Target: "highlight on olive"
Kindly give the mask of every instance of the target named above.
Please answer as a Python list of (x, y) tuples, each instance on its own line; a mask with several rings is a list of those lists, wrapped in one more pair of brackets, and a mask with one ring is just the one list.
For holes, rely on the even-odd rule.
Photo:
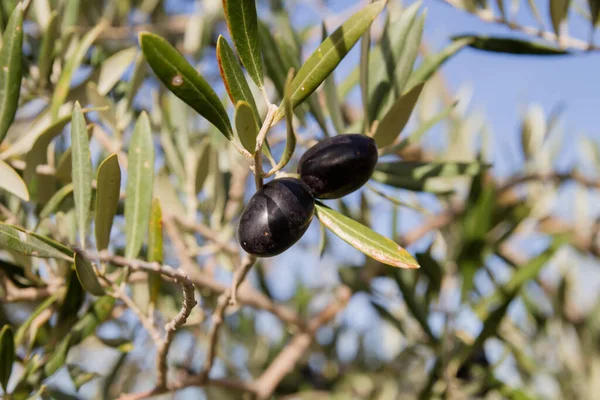
[(299, 179), (291, 178), (281, 178), (269, 182), (256, 192), (250, 200), (242, 214), (238, 228), (238, 239), (242, 247), (247, 253), (259, 257), (269, 257), (277, 255), (285, 251), (298, 241), (307, 230), (314, 215), (315, 202), (308, 186)]
[(362, 187), (372, 175), (378, 159), (378, 150), (375, 141), (370, 137), (359, 134), (344, 134), (325, 139), (312, 147), (301, 157), (298, 168), (301, 180), (308, 184), (315, 198), (330, 199), (340, 198)]

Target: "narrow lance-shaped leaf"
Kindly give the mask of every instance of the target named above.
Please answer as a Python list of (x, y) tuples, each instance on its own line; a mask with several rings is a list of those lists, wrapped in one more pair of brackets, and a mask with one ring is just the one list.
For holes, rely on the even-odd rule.
[(569, 53), (565, 50), (540, 43), (506, 37), (494, 37), (474, 35), (462, 35), (451, 38), (454, 40), (463, 40), (467, 39), (471, 41), (469, 44), (470, 47), (485, 51), (503, 53), (523, 55), (564, 55)]
[(74, 263), (77, 276), (83, 288), (90, 293), (96, 296), (103, 296), (105, 293), (102, 287), (94, 270), (94, 268), (90, 261), (86, 259), (85, 255), (80, 251), (76, 250), (74, 254)]
[(140, 34), (139, 41), (144, 55), (149, 65), (157, 76), (169, 90), (215, 126), (230, 141), (233, 137), (233, 130), (226, 111), (219, 98), (209, 84), (192, 65), (190, 65), (183, 55), (164, 39), (154, 34), (146, 32)]
[(40, 222), (55, 212), (63, 203), (67, 198), (72, 197), (73, 189), (73, 184), (69, 183), (57, 191), (49, 200), (39, 214)]
[[(161, 207), (159, 199), (155, 198), (152, 203), (152, 208), (149, 226), (148, 247), (148, 261), (162, 263), (163, 261), (163, 238), (162, 215)], [(153, 273), (155, 272), (149, 274), (149, 296), (151, 304), (156, 304), (160, 290), (161, 284), (161, 277), (159, 273)]]
[(560, 41), (561, 31), (561, 26), (563, 22), (567, 17), (568, 12), (570, 4), (570, 0), (549, 0), (549, 8), (552, 25), (553, 29)]
[(316, 214), (321, 223), (342, 239), (366, 255), (384, 264), (400, 268), (406, 268), (410, 269), (419, 268), (417, 261), (403, 248), (393, 241), (375, 232), (369, 228), (338, 212), (330, 208), (319, 202), (316, 202)]
[(363, 109), (363, 123), (364, 127), (363, 132), (367, 132), (370, 128), (369, 109), (369, 57), (371, 44), (370, 25), (362, 36), (360, 52), (360, 60), (359, 65), (361, 94)]
[(591, 21), (592, 27), (596, 27), (595, 26), (600, 20), (600, 0), (588, 0), (588, 2), (590, 10)]
[(292, 86), (292, 81), (294, 74), (294, 70), (292, 67), (288, 73), (285, 86), (284, 99), (283, 103), (285, 112), (286, 124), (286, 145), (280, 161), (273, 169), (271, 173), (278, 171), (285, 167), (291, 158), (295, 150), (296, 144), (296, 137), (293, 126), (293, 111), (291, 98)]
[(27, 232), (18, 229), (10, 225), (0, 223), (0, 248), (5, 249), (9, 249), (30, 257), (51, 258), (61, 259), (68, 261), (72, 261), (70, 257), (67, 256), (51, 246)]
[(58, 116), (58, 111), (65, 101), (69, 92), (71, 81), (74, 73), (79, 67), (90, 47), (95, 41), (108, 24), (104, 18), (101, 22), (83, 36), (76, 49), (72, 57), (69, 58), (60, 76), (55, 88), (50, 107), (52, 117), (54, 121)]
[(256, 121), (260, 121), (260, 115), (257, 108), (254, 97), (236, 57), (228, 42), (223, 36), (219, 36), (216, 49), (219, 71), (232, 104), (236, 105), (240, 101), (245, 101), (251, 106), (255, 115)]
[(408, 122), (424, 85), (424, 82), (412, 88), (409, 92), (404, 94), (398, 99), (379, 123), (373, 137), (380, 149), (393, 143), (400, 134)]
[(52, 11), (49, 18), (48, 23), (42, 36), (38, 58), (38, 62), (40, 85), (41, 90), (45, 88), (49, 80), (52, 68), (51, 69), (54, 58), (54, 52), (59, 34), (58, 30), (59, 24), (58, 11)]
[(11, 167), (3, 161), (0, 160), (0, 188), (16, 196), (25, 201), (29, 201), (29, 193), (25, 184), (25, 183), (19, 174)]
[(0, 383), (2, 386), (4, 393), (7, 393), (7, 385), (11, 375), (13, 364), (16, 359), (15, 343), (14, 339), (13, 328), (9, 325), (5, 325), (0, 332)]
[(125, 254), (127, 258), (135, 258), (139, 253), (143, 244), (150, 217), (154, 174), (154, 150), (149, 119), (146, 113), (142, 112), (134, 128), (128, 152), (128, 179), (126, 191), (125, 209), (126, 231), (126, 249)]
[[(306, 61), (299, 70), (292, 83), (292, 104), (294, 108), (303, 102), (309, 95), (315, 91), (318, 87), (337, 66), (358, 40), (370, 26), (384, 8), (386, 1), (381, 0), (367, 6), (353, 15), (346, 21), (321, 44)], [(274, 123), (281, 119), (284, 113), (281, 106), (275, 119)]]
[(41, 303), (29, 314), (27, 319), (20, 325), (16, 332), (15, 339), (15, 343), (18, 348), (22, 344), (31, 325), (36, 318), (45, 310), (51, 307), (54, 303), (58, 301), (59, 296), (58, 293), (55, 293), (46, 299)]
[[(345, 128), (340, 101), (338, 97), (337, 89), (335, 81), (335, 71), (332, 71), (330, 75), (325, 79), (324, 86), (324, 90), (325, 100), (333, 126), (338, 133), (342, 133)], [(323, 40), (325, 40), (327, 36), (327, 31), (324, 23), (323, 22), (322, 27)]]
[(114, 217), (117, 211), (120, 193), (121, 173), (117, 154), (112, 154), (101, 163), (98, 169), (97, 179), (95, 229), (96, 245), (99, 251), (107, 249), (110, 241), (110, 234)]
[(0, 143), (2, 142), (8, 131), (14, 119), (18, 106), (22, 76), (22, 72), (23, 8), (20, 2), (13, 10), (2, 39), (2, 46), (0, 50)]
[(254, 154), (256, 146), (256, 139), (258, 132), (258, 127), (251, 107), (246, 101), (237, 101), (235, 108), (235, 117), (236, 133), (241, 144), (250, 154)]
[(130, 65), (136, 57), (138, 51), (134, 46), (120, 51), (116, 53), (104, 61), (101, 66), (97, 83), (97, 91), (102, 96), (106, 96), (111, 89), (117, 84)]
[(74, 186), (74, 194), (76, 218), (80, 247), (85, 248), (86, 231), (88, 223), (88, 219), (92, 195), (92, 169), (90, 147), (86, 122), (79, 103), (76, 103), (73, 113), (71, 126), (72, 158), (72, 178)]
[(223, 0), (227, 23), (235, 46), (242, 62), (252, 79), (258, 87), (263, 87), (263, 71), (258, 30), (258, 21), (255, 0)]

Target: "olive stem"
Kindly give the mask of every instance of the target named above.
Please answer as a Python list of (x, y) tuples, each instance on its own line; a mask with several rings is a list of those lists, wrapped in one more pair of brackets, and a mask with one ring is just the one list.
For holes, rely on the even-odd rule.
[(239, 269), (235, 273), (233, 277), (230, 303), (233, 305), (237, 305), (237, 291), (242, 282), (244, 281), (247, 274), (255, 263), (257, 258), (253, 256), (248, 256), (244, 261)]
[(262, 126), (258, 134), (256, 139), (256, 143), (254, 159), (254, 170), (256, 190), (262, 188), (263, 184), (262, 156), (262, 147), (264, 143), (265, 139), (278, 108), (277, 106), (271, 104), (268, 109), (268, 111)]

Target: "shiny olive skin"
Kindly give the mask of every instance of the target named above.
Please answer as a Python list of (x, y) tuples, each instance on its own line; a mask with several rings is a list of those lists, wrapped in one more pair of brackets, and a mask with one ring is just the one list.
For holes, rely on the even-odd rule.
[(300, 239), (308, 228), (314, 215), (315, 202), (309, 188), (301, 180), (293, 178), (280, 178), (267, 183), (253, 195), (242, 214), (238, 228), (238, 239), (242, 247), (247, 253), (259, 257), (269, 257), (277, 255), (288, 249)]
[(310, 187), (315, 198), (328, 199), (340, 198), (362, 187), (372, 175), (378, 159), (378, 150), (375, 141), (370, 137), (359, 134), (343, 134), (328, 138), (316, 144), (303, 154), (298, 165), (298, 172), (302, 180)]

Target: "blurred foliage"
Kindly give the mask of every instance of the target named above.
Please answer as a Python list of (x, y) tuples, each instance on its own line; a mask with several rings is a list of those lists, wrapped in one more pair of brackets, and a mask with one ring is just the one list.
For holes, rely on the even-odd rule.
[[(0, 6), (0, 226), (0, 382), (4, 399), (109, 399), (149, 389), (159, 373), (155, 346), (186, 300), (173, 276), (135, 269), (143, 260), (152, 268), (176, 266), (194, 281), (197, 303), (184, 325), (175, 327), (166, 364), (168, 386), (158, 386), (159, 394), (192, 386), (187, 395), (221, 399), (256, 397), (290, 399), (570, 398), (593, 399), (600, 388), (600, 302), (587, 280), (600, 257), (593, 192), (599, 188), (600, 148), (595, 140), (581, 139), (577, 164), (558, 171), (555, 161), (564, 149), (560, 106), (550, 111), (532, 103), (523, 113), (520, 125), (520, 154), (509, 156), (494, 146), (493, 129), (462, 89), (455, 93), (445, 82), (442, 66), (466, 48), (531, 57), (569, 57), (585, 51), (599, 51), (592, 38), (600, 13), (600, 2), (548, 1), (549, 16), (541, 16), (534, 1), (444, 0), (482, 20), (507, 26), (512, 34), (500, 37), (468, 32), (449, 39), (445, 47), (432, 51), (427, 42), (427, 13), (421, 2), (403, 5), (401, 1), (347, 2), (337, 15), (326, 1), (195, 0), (191, 13), (177, 13), (193, 2), (146, 0), (2, 0)], [(240, 289), (237, 307), (218, 304), (242, 256), (235, 236), (239, 215), (254, 188), (251, 165), (279, 178), (294, 173), (300, 155), (319, 139), (343, 133), (366, 133), (378, 142), (381, 157), (371, 182), (356, 194), (317, 206), (321, 223), (284, 256), (259, 260)], [(352, 293), (346, 310), (318, 320), (342, 287)], [(223, 319), (209, 381), (198, 380), (214, 339), (210, 332)], [(568, 35), (568, 12), (590, 25), (590, 41)], [(296, 341), (307, 344), (279, 374), (270, 371)], [(519, 164), (515, 175), (500, 178), (493, 165), (510, 156)], [(307, 26), (295, 24), (294, 15), (308, 11), (314, 18)], [(516, 15), (523, 6), (538, 26), (521, 23)], [(99, 262), (89, 254), (111, 254), (111, 260)], [(266, 381), (275, 376), (274, 387), (262, 393)], [(343, 59), (351, 50), (359, 62)], [(256, 386), (239, 388), (242, 380)], [(259, 132), (268, 132), (263, 146)]]

